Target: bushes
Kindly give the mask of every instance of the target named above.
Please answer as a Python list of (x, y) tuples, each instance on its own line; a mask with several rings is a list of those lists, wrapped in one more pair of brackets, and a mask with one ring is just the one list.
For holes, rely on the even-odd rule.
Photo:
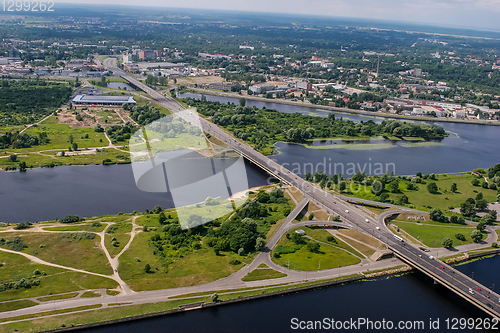
[(237, 265), (241, 264), (241, 261), (237, 260), (232, 260), (228, 263), (231, 265)]
[(441, 210), (437, 209), (432, 209), (430, 212), (430, 216), (431, 220), (439, 222), (449, 223), (449, 219), (445, 216)]
[(79, 222), (83, 220), (84, 219), (80, 217), (75, 215), (66, 215), (59, 221), (62, 223), (70, 223)]
[(320, 244), (316, 242), (308, 242), (307, 247), (308, 251), (314, 253), (315, 253), (319, 252), (320, 246)]
[(16, 282), (9, 282), (1, 284), (0, 285), (0, 293), (1, 291), (14, 290), (23, 288), (25, 289), (29, 289), (33, 287), (41, 285), (39, 280), (35, 280), (25, 279), (24, 278)]
[(32, 223), (26, 222), (22, 222), (24, 223), (18, 223), (14, 228), (15, 230), (19, 230), (26, 229), (30, 228), (31, 224)]
[(83, 240), (91, 240), (95, 239), (96, 236), (95, 233), (87, 232), (81, 232), (77, 233), (64, 233), (60, 235), (61, 239), (65, 239), (65, 238), (74, 240), (78, 241)]
[(22, 251), (29, 246), (26, 245), (19, 236), (16, 236), (15, 238), (11, 240), (5, 239), (0, 237), (0, 245), (5, 245), (10, 249), (14, 251)]

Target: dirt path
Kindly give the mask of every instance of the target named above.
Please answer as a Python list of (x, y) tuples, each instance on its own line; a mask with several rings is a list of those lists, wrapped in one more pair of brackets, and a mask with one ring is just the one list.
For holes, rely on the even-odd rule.
[[(102, 232), (98, 233), (97, 234), (101, 237), (101, 241), (100, 243), (101, 247), (107, 258), (113, 270), (113, 276), (112, 274), (113, 279), (119, 283), (122, 290), (124, 294), (130, 294), (135, 293), (128, 286), (121, 278), (118, 273), (118, 264), (117, 255), (116, 260), (112, 259), (105, 245), (105, 235), (107, 230), (113, 223), (107, 223), (107, 226), (104, 228)], [(130, 245), (130, 240), (129, 242), (127, 245)], [(132, 236), (131, 239), (132, 241)]]

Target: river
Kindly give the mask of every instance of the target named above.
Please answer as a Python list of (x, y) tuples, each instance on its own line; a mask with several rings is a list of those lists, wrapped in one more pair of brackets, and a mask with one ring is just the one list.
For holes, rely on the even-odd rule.
[[(334, 286), (303, 292), (243, 302), (225, 306), (192, 311), (85, 330), (83, 332), (109, 333), (156, 332), (186, 333), (199, 332), (241, 333), (252, 332), (294, 332), (291, 328), (291, 318), (302, 320), (323, 320), (324, 317), (342, 321), (360, 318), (366, 318), (372, 321), (393, 321), (395, 325), (400, 321), (424, 321), (425, 330), (403, 330), (407, 332), (450, 332), (454, 330), (446, 330), (446, 318), (472, 318), (485, 317), (485, 314), (446, 288), (440, 285), (434, 285), (432, 280), (420, 272), (413, 272), (400, 277), (383, 277), (367, 281), (352, 283), (341, 286)], [(475, 272), (474, 278), (489, 287), (500, 273), (500, 256), (477, 261), (456, 267), (464, 273)], [(429, 319), (439, 320), (439, 329), (429, 330)], [(350, 330), (350, 331), (366, 333), (366, 329)], [(477, 332), (465, 329), (459, 332)]]
[[(442, 127), (451, 135), (440, 142), (430, 142), (416, 143), (379, 139), (368, 142), (316, 141), (312, 143), (312, 147), (323, 149), (313, 149), (300, 145), (280, 142), (275, 145), (276, 154), (272, 158), (292, 171), (302, 176), (308, 171), (325, 171), (329, 174), (341, 173), (346, 177), (350, 177), (358, 171), (363, 171), (369, 174), (377, 174), (381, 165), (384, 172), (394, 171), (396, 175), (410, 175), (418, 172), (427, 173), (456, 173), (469, 171), (479, 167), (487, 168), (500, 162), (498, 151), (498, 142), (500, 142), (500, 127), (496, 126), (442, 122), (424, 122)], [(273, 109), (287, 113), (296, 112), (304, 114), (325, 117), (332, 112), (309, 107), (251, 100), (247, 100), (246, 105), (253, 107)], [(355, 121), (365, 121), (372, 120), (379, 123), (387, 118), (334, 112), (337, 118), (349, 119)], [(223, 103), (239, 103), (239, 99), (210, 95), (205, 95), (208, 101), (217, 101)], [(201, 98), (201, 94), (185, 93), (179, 97)]]
[[(158, 193), (144, 192), (138, 189), (135, 182), (131, 164), (107, 166), (99, 165), (75, 166), (62, 166), (54, 168), (39, 168), (31, 169), (26, 172), (12, 172), (0, 171), (0, 200), (2, 209), (0, 209), (0, 222), (30, 222), (59, 219), (67, 214), (72, 214), (87, 217), (115, 214), (119, 212), (130, 213), (135, 210), (140, 211), (151, 210), (155, 205), (159, 205), (164, 209), (174, 207), (170, 193)], [(245, 161), (249, 188), (268, 184), (268, 176), (255, 166)], [(230, 164), (233, 159), (214, 159), (215, 163), (224, 164)], [(222, 165), (216, 165), (217, 169)]]

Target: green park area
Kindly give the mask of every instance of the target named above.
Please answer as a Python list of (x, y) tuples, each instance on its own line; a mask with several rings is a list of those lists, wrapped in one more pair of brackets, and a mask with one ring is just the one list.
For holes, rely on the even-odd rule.
[[(86, 232), (51, 233), (47, 232), (40, 233), (36, 232), (8, 232), (1, 235), (4, 241), (0, 247), (22, 252), (52, 263), (74, 268), (78, 268), (86, 270), (90, 272), (102, 274), (111, 274), (111, 268), (104, 253), (100, 250), (100, 237), (94, 233)], [(74, 258), (78, 258), (77, 262)]]
[[(470, 198), (474, 199), (481, 193), (484, 199), (488, 202), (496, 202), (498, 198), (497, 186), (486, 183), (485, 180), (471, 174), (454, 175), (450, 174), (436, 174), (435, 179), (427, 178), (421, 178), (417, 176), (389, 177), (385, 180), (384, 190), (378, 195), (373, 193), (377, 191), (372, 189), (372, 185), (364, 185), (358, 183), (353, 179), (345, 179), (346, 184), (341, 186), (335, 185), (331, 187), (346, 195), (358, 198), (370, 200), (404, 205), (422, 210), (430, 210), (430, 208), (440, 209), (448, 215), (447, 210), (454, 208), (460, 208), (465, 201)], [(372, 182), (377, 180), (379, 178), (374, 178)], [(472, 184), (476, 182), (477, 180), (477, 185)], [(431, 193), (429, 188), (433, 189)], [(418, 182), (414, 181), (419, 178)], [(394, 181), (394, 185), (390, 184)]]
[[(447, 223), (435, 224), (429, 224), (404, 221), (393, 221), (392, 224), (403, 230), (410, 235), (416, 240), (422, 243), (426, 246), (435, 248), (438, 247), (442, 247), (442, 242), (445, 237), (447, 237), (453, 241), (453, 246), (456, 246), (473, 243), (471, 236), (472, 231), (477, 229), (473, 226), (467, 227), (463, 226), (449, 225)], [(458, 234), (463, 235), (457, 237)]]
[(17, 254), (0, 251), (0, 290), (0, 302), (4, 301), (58, 294), (71, 292), (88, 289), (95, 289), (99, 288), (114, 289), (118, 287), (117, 283), (111, 279), (67, 270), (46, 265), (35, 263), (24, 257)]
[[(289, 269), (309, 271), (326, 269), (354, 265), (360, 263), (362, 255), (351, 247), (329, 233), (325, 230), (317, 228), (311, 229), (306, 227), (302, 228), (296, 228), (292, 229), (281, 238), (272, 252), (272, 258), (273, 262)], [(307, 236), (312, 237), (312, 240), (295, 232), (300, 229), (305, 231)]]

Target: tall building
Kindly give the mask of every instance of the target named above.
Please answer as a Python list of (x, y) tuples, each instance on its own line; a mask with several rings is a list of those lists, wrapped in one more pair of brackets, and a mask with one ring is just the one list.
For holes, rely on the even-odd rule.
[(413, 76), (418, 77), (422, 76), (422, 69), (416, 68), (414, 68), (413, 72)]

